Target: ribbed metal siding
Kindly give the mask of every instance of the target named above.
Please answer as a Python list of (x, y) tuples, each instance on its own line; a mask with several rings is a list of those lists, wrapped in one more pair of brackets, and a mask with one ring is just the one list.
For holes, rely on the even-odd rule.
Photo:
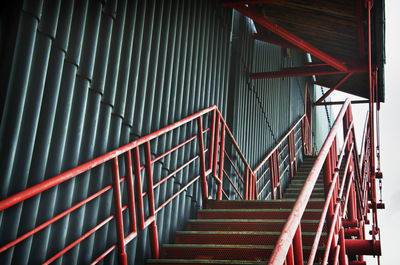
[[(231, 9), (222, 7), (215, 1), (129, 1), (125, 0), (117, 1), (30, 1), (26, 0), (20, 13), (15, 50), (13, 56), (1, 126), (1, 199), (53, 176), (206, 107), (215, 104), (225, 114), (230, 52)], [(100, 167), (88, 174), (83, 175), (7, 211), (1, 215), (1, 245), (41, 223), (102, 187), (111, 183), (108, 167)], [(112, 211), (110, 192), (94, 201), (0, 256), (1, 264), (35, 264), (42, 262), (100, 221)], [(173, 233), (200, 205), (198, 186), (180, 196), (157, 216), (159, 232), (161, 242), (169, 242)], [(54, 263), (63, 264), (89, 263), (115, 240), (114, 223), (105, 227)], [(143, 231), (126, 247), (130, 263), (142, 264), (149, 255), (147, 231)], [(192, 150), (182, 150), (173, 157), (155, 166), (155, 181), (168, 173), (168, 168), (176, 167), (196, 149), (187, 147)], [(195, 128), (187, 128), (159, 140), (159, 144), (152, 144), (154, 155), (179, 142)], [(156, 198), (169, 195), (188, 177), (183, 174), (162, 187)], [(111, 255), (105, 263), (113, 263), (116, 259)]]
[(255, 40), (251, 37), (252, 27), (249, 19), (236, 12), (234, 12), (234, 26), (232, 48), (231, 78), (229, 88), (230, 109), (228, 113), (233, 131), (236, 138), (251, 166), (256, 166), (288, 130), (293, 123), (298, 120), (305, 110), (305, 78), (279, 78), (271, 79), (249, 80), (248, 73), (255, 72), (277, 71), (285, 67), (292, 67), (304, 65), (305, 57), (303, 52), (293, 51), (287, 57), (285, 48), (268, 43)]

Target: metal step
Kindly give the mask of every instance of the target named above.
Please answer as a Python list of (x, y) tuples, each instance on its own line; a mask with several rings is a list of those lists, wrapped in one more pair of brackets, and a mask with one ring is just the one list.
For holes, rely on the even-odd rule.
[(238, 260), (242, 259), (247, 260), (266, 261), (272, 253), (274, 246), (246, 245), (228, 245), (206, 244), (166, 244), (162, 246), (161, 254), (160, 258), (169, 258), (200, 259), (204, 259), (231, 260)]
[(191, 265), (196, 264), (206, 264), (221, 265), (225, 265), (229, 264), (236, 265), (236, 264), (241, 265), (258, 265), (265, 264), (265, 261), (260, 261), (238, 260), (218, 260), (192, 259), (151, 259), (147, 261), (147, 265), (155, 264), (159, 265), (168, 264), (168, 265), (173, 264)]
[[(195, 259), (202, 260), (206, 259), (213, 260), (238, 260), (242, 259), (244, 260), (267, 261), (272, 253), (274, 246), (246, 245), (227, 245), (205, 244), (164, 244), (162, 246), (160, 258), (177, 259)], [(318, 260), (323, 253), (324, 248), (319, 246), (315, 260)], [(308, 257), (311, 247), (305, 246), (303, 250), (305, 257)]]
[[(290, 184), (287, 189), (286, 188), (285, 193), (299, 193), (302, 189), (302, 187), (292, 187)], [(314, 187), (313, 192), (322, 193), (324, 192), (324, 188), (322, 187)]]
[[(292, 209), (206, 209), (198, 211), (197, 217), (200, 219), (278, 219), (287, 218), (290, 214)], [(306, 209), (303, 215), (303, 218), (308, 219), (312, 219), (319, 218), (323, 209)]]
[[(266, 231), (268, 232), (261, 231), (177, 231), (174, 243), (179, 244), (188, 244), (192, 243), (197, 244), (212, 244), (233, 245), (237, 244), (254, 245), (275, 245), (281, 233), (280, 228), (275, 231)], [(312, 246), (315, 236), (315, 232), (302, 232), (302, 241), (305, 246)], [(322, 238), (321, 236), (322, 241), (326, 241), (326, 233), (323, 233)], [(222, 230), (225, 228), (221, 227)]]
[[(187, 221), (186, 230), (209, 231), (219, 231), (223, 228), (224, 231), (281, 231), (286, 223), (286, 219), (191, 219)], [(318, 224), (318, 220), (301, 220), (301, 228), (303, 232), (312, 232), (317, 230)]]
[[(239, 201), (229, 200), (225, 200), (221, 201), (211, 200), (207, 202), (207, 208), (210, 209), (292, 209), (296, 201), (295, 199), (280, 199), (278, 200), (243, 200)], [(320, 199), (315, 199), (317, 200), (312, 200), (308, 203), (307, 208), (323, 208), (325, 201)]]
[[(288, 199), (293, 198), (297, 198), (299, 196), (300, 192), (296, 193), (292, 193), (288, 192), (290, 193), (285, 193), (283, 197)], [(317, 198), (321, 199), (325, 198), (325, 194), (323, 193), (313, 193), (315, 192), (312, 193), (310, 198), (317, 199)]]

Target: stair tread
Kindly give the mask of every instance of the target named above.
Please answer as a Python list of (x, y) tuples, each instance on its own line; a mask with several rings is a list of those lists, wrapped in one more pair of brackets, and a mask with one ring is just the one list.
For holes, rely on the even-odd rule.
[[(210, 222), (242, 222), (255, 223), (259, 222), (270, 223), (276, 223), (285, 222), (288, 220), (286, 219), (189, 219), (188, 222), (205, 222), (203, 223)], [(301, 223), (319, 223), (319, 220), (314, 220), (304, 219), (306, 220), (301, 220)]]
[(195, 244), (191, 243), (193, 244), (163, 244), (162, 246), (165, 248), (174, 248), (202, 248), (200, 249), (209, 248), (219, 248), (232, 249), (230, 248), (239, 249), (274, 249), (274, 246), (270, 245), (241, 245), (235, 244), (237, 245), (221, 244)]
[[(198, 211), (199, 213), (202, 212), (290, 212), (293, 210), (291, 209), (286, 208), (270, 209), (250, 209), (244, 208), (246, 209), (203, 209)], [(309, 208), (305, 209), (305, 212), (322, 212), (322, 209), (307, 209)]]
[(248, 264), (250, 265), (265, 264), (265, 261), (261, 261), (241, 260), (215, 260), (195, 259), (150, 259), (149, 258), (148, 263), (156, 263), (154, 264), (160, 263), (181, 264), (232, 264)]
[[(190, 243), (192, 244), (163, 244), (162, 247), (165, 248), (193, 248), (206, 249), (210, 248), (212, 249), (216, 248), (227, 249), (260, 249), (273, 250), (275, 246), (269, 245), (241, 245), (235, 244), (237, 245), (221, 244), (196, 244)], [(309, 250), (313, 247), (311, 246), (303, 246), (303, 249), (308, 250)], [(320, 246), (319, 245), (318, 250), (324, 250), (324, 247)]]
[[(274, 202), (296, 202), (296, 200), (294, 199), (286, 199), (282, 198), (284, 199), (266, 200), (218, 200), (210, 200), (208, 201), (215, 202), (232, 203), (244, 203), (248, 202), (257, 203)], [(308, 201), (313, 202), (320, 202), (325, 200), (321, 199), (311, 199)]]
[[(220, 230), (222, 231), (177, 231), (176, 234), (183, 235), (189, 234), (192, 235), (233, 235), (267, 235), (280, 235), (282, 231), (226, 231)], [(316, 232), (312, 232), (302, 231), (302, 235), (308, 236), (312, 236), (316, 234)], [(326, 235), (327, 233), (322, 231), (322, 235)]]

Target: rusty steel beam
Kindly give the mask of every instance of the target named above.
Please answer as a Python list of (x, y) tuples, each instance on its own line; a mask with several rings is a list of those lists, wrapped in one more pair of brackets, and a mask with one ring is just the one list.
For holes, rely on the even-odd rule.
[(338, 70), (346, 72), (348, 70), (346, 65), (333, 57), (322, 51), (295, 35), (284, 29), (275, 23), (274, 23), (263, 16), (256, 10), (252, 8), (244, 6), (235, 6), (234, 8), (241, 13), (246, 16), (250, 18), (257, 23), (288, 41), (298, 47), (302, 50), (309, 53), (319, 59), (325, 62), (333, 67)]
[(335, 69), (330, 66), (326, 65), (309, 65), (305, 66), (288, 68), (285, 68), (280, 71), (268, 72), (250, 73), (249, 75), (250, 79), (260, 79), (277, 78), (290, 77), (320, 75), (328, 75), (358, 73), (364, 72), (368, 72), (367, 66), (364, 66), (351, 68), (346, 71), (342, 71)]

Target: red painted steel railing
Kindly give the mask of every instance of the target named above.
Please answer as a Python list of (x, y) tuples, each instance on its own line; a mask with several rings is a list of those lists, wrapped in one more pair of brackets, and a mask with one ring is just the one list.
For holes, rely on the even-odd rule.
[[(296, 157), (298, 152), (303, 151), (303, 154), (310, 154), (311, 144), (311, 133), (309, 123), (305, 114), (300, 117), (300, 118), (289, 130), (269, 153), (254, 170), (254, 175), (256, 187), (261, 186), (260, 190), (256, 189), (254, 192), (257, 199), (266, 199), (270, 197), (273, 199), (278, 199), (282, 198), (282, 189), (281, 180), (285, 173), (289, 170), (290, 179), (292, 179), (297, 170), (297, 162)], [(297, 135), (302, 131), (302, 136), (295, 140)], [(298, 145), (302, 139), (303, 141), (303, 145)], [(263, 192), (269, 188), (270, 187), (268, 192)], [(260, 197), (265, 193), (266, 193), (266, 196)], [(286, 163), (286, 167), (283, 167)]]
[[(118, 251), (119, 264), (127, 264), (127, 255), (124, 247), (137, 236), (138, 229), (142, 230), (148, 227), (151, 245), (152, 255), (155, 259), (159, 256), (156, 214), (173, 200), (197, 181), (201, 181), (202, 200), (204, 206), (209, 196), (208, 191), (210, 186), (216, 186), (216, 193), (209, 195), (219, 199), (225, 198), (254, 199), (254, 192), (253, 173), (249, 165), (216, 106), (212, 106), (166, 127), (92, 160), (0, 201), (0, 211), (4, 211), (37, 195), (65, 182), (106, 163), (111, 165), (112, 171), (112, 184), (105, 187), (68, 209), (59, 213), (54, 217), (31, 230), (19, 236), (14, 240), (0, 247), (0, 253), (5, 252), (27, 238), (32, 236), (100, 196), (111, 190), (113, 191), (114, 214), (106, 218), (88, 231), (47, 260), (42, 264), (50, 264), (115, 218), (117, 241), (91, 263), (95, 265), (115, 249)], [(170, 169), (169, 174), (154, 184), (153, 171), (153, 164), (190, 144), (197, 139), (197, 154), (175, 169)], [(151, 146), (151, 141), (180, 127), (189, 125), (194, 129), (197, 122), (197, 132), (176, 146), (152, 159)], [(154, 191), (170, 179), (190, 165), (198, 163), (198, 174), (194, 176), (176, 192), (157, 207), (154, 197)], [(129, 235), (124, 233), (123, 214), (129, 214)], [(127, 195), (126, 206), (121, 195), (121, 184), (126, 185)], [(145, 216), (145, 198), (147, 196), (148, 216)], [(230, 154), (235, 154), (238, 159), (233, 160)], [(121, 177), (119, 172), (125, 172), (125, 176)], [(207, 128), (203, 129), (205, 123), (209, 124)], [(210, 175), (213, 181), (207, 180)], [(136, 211), (139, 215), (136, 221)], [(229, 147), (229, 154), (225, 149)], [(140, 159), (143, 154), (145, 159)], [(143, 187), (148, 187), (144, 192)], [(205, 139), (208, 139), (206, 147)], [(224, 168), (224, 160), (227, 164)], [(119, 166), (122, 161), (123, 167)], [(145, 178), (141, 179), (144, 173)]]
[[(380, 255), (380, 241), (373, 235), (373, 240), (365, 240), (365, 236), (362, 232), (366, 221), (366, 212), (358, 212), (357, 202), (365, 206), (368, 202), (368, 196), (363, 192), (369, 190), (364, 186), (369, 183), (368, 174), (362, 173), (359, 166), (357, 148), (355, 144), (354, 129), (350, 101), (346, 100), (309, 174), (305, 184), (284, 227), (269, 261), (268, 265), (293, 264), (303, 264), (303, 250), (301, 240), (301, 227), (300, 222), (321, 170), (324, 170), (325, 196), (326, 200), (307, 263), (309, 265), (314, 263), (324, 225), (326, 224), (328, 235), (322, 260), (322, 264), (342, 264), (346, 264), (346, 254), (358, 254), (358, 258), (362, 262), (362, 254)], [(339, 132), (341, 122), (343, 122), (344, 139), (339, 156), (337, 149), (337, 136)], [(364, 161), (368, 162), (368, 135), (363, 145), (367, 148), (363, 153)], [(359, 239), (345, 239), (345, 234), (354, 234), (354, 229)], [(369, 165), (364, 165), (362, 171), (368, 170)]]

